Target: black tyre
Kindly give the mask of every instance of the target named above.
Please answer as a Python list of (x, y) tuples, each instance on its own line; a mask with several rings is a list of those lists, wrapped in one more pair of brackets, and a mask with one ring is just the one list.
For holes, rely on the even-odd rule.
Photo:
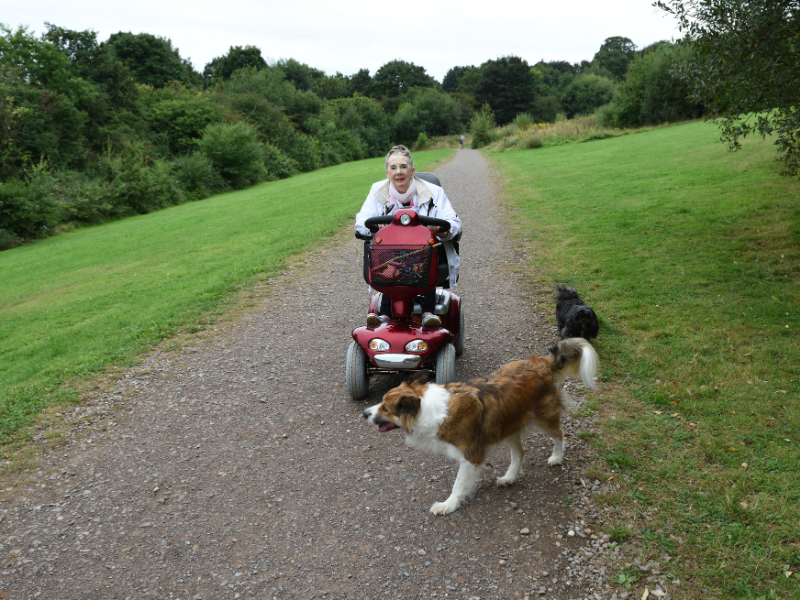
[(455, 381), (455, 358), (456, 352), (453, 344), (448, 343), (440, 348), (436, 356), (435, 383), (442, 385)]
[(346, 368), (346, 383), (348, 391), (352, 399), (357, 400), (363, 399), (368, 394), (367, 362), (367, 358), (365, 353), (354, 340), (348, 350)]
[(465, 320), (463, 306), (459, 312), (459, 327), (460, 333), (457, 340), (454, 344), (455, 349), (455, 353), (458, 357), (464, 352), (465, 334)]

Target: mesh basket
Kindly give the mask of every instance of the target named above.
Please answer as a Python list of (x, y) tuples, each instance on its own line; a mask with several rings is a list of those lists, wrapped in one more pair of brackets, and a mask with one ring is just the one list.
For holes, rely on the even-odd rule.
[(427, 286), (429, 277), (432, 254), (432, 245), (406, 245), (402, 246), (382, 245), (373, 245), (370, 249), (370, 272), (371, 280), (374, 285), (387, 286), (405, 286), (414, 287)]

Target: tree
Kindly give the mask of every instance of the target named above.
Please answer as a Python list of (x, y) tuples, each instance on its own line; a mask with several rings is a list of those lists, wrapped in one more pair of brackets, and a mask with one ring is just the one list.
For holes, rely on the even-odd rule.
[(446, 74), (442, 81), (442, 89), (447, 92), (458, 92), (459, 81), (468, 68), (463, 66), (458, 66), (450, 69)]
[(408, 145), (412, 144), (422, 131), (429, 136), (437, 136), (458, 133), (465, 125), (460, 119), (462, 112), (458, 103), (447, 94), (431, 88), (413, 88), (405, 97), (393, 119), (393, 134), (396, 142)]
[(663, 0), (654, 5), (677, 18), (681, 30), (686, 36), (679, 42), (693, 50), (677, 71), (690, 86), (693, 99), (702, 102), (721, 126), (723, 138), (733, 150), (740, 148), (739, 140), (751, 133), (766, 135), (776, 134), (779, 157), (785, 165), (784, 174), (797, 175), (800, 169), (800, 58), (797, 51), (800, 40), (800, 2), (796, 0), (771, 0), (767, 2), (753, 2), (749, 0)]
[(428, 75), (424, 67), (400, 60), (394, 60), (380, 67), (373, 78), (372, 89), (374, 97), (399, 97), (406, 93), (412, 87), (437, 87), (437, 83), (432, 77)]
[(107, 42), (112, 48), (121, 61), (129, 68), (138, 82), (158, 88), (163, 87), (168, 81), (177, 81), (198, 86), (202, 81), (202, 76), (193, 69), (190, 63), (181, 58), (178, 49), (172, 47), (171, 40), (145, 33), (136, 34), (121, 32), (110, 35)]
[(636, 47), (632, 40), (626, 37), (615, 36), (606, 39), (592, 60), (597, 66), (605, 68), (612, 73), (617, 80), (621, 80), (624, 76), (632, 59), (635, 55)]
[(311, 67), (294, 59), (290, 58), (278, 61), (274, 66), (282, 71), (286, 75), (286, 79), (294, 85), (299, 90), (304, 91), (308, 91), (312, 89), (316, 80), (325, 76), (325, 72)]
[(227, 54), (216, 58), (206, 65), (203, 75), (205, 79), (208, 75), (225, 80), (229, 79), (235, 70), (250, 66), (253, 66), (259, 69), (267, 65), (261, 54), (261, 50), (257, 47), (248, 45), (244, 47), (238, 46), (231, 46)]
[(349, 78), (338, 72), (332, 76), (324, 75), (316, 80), (311, 90), (318, 96), (323, 99), (331, 100), (341, 98), (345, 98), (353, 94), (349, 93), (350, 83)]
[(497, 123), (501, 125), (511, 122), (516, 115), (523, 112), (530, 113), (537, 90), (536, 81), (529, 65), (524, 59), (514, 56), (508, 56), (493, 60), (489, 60), (481, 65), (481, 76), (475, 91), (475, 96), (480, 103), (489, 103)]
[(349, 85), (348, 89), (349, 95), (353, 95), (355, 93), (365, 96), (372, 96), (372, 78), (368, 69), (361, 69), (349, 78)]
[(658, 48), (634, 59), (629, 68), (624, 81), (618, 85), (612, 104), (609, 108), (614, 126), (623, 127), (649, 125), (698, 117), (702, 114), (703, 106), (689, 98), (689, 88), (686, 82), (677, 76), (674, 71), (676, 65), (680, 63), (687, 50), (662, 43)]
[(578, 114), (587, 115), (592, 114), (595, 110), (611, 101), (614, 91), (614, 83), (607, 78), (592, 74), (581, 75), (577, 77), (567, 86), (561, 98), (561, 103), (569, 119)]
[(70, 61), (69, 73), (92, 83), (97, 94), (92, 101), (84, 103), (85, 109), (89, 117), (86, 134), (92, 148), (99, 152), (107, 142), (113, 129), (125, 129), (140, 118), (140, 107), (136, 104), (140, 94), (131, 72), (122, 62), (108, 44), (97, 43), (96, 32), (90, 30), (76, 31), (45, 23), (47, 30), (42, 36), (43, 41), (51, 43), (61, 51)]

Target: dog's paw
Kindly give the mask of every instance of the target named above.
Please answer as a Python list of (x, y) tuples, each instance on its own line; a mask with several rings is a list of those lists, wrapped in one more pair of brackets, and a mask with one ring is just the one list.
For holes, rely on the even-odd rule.
[(491, 463), (487, 462), (486, 462), (479, 466), (483, 471), (484, 473), (489, 475), (492, 476), (495, 474), (495, 469)]
[(432, 514), (439, 515), (444, 515), (449, 514), (453, 512), (458, 509), (459, 504), (456, 502), (444, 501), (446, 502), (438, 502), (433, 504), (429, 510)]
[(496, 479), (496, 484), (500, 487), (507, 487), (512, 485), (516, 481), (515, 477), (504, 476)]
[(563, 456), (558, 456), (554, 454), (549, 457), (548, 461), (548, 465), (553, 466), (561, 464), (563, 460)]

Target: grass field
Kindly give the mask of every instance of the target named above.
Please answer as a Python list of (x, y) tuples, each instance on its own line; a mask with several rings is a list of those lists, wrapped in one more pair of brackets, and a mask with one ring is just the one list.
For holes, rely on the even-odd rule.
[[(371, 185), (383, 176), (383, 158), (349, 163), (137, 217), (95, 227), (89, 227), (0, 254), (0, 442), (31, 421), (42, 406), (76, 398), (72, 385), (113, 365), (131, 365), (139, 354), (179, 331), (191, 331), (206, 326), (236, 289), (279, 272), (291, 257), (315, 245), (353, 220)], [(418, 171), (451, 155), (452, 149), (414, 153)]]
[[(504, 190), (521, 221), (540, 285), (568, 284), (576, 288), (601, 317), (601, 333), (595, 344), (600, 355), (603, 384), (588, 408), (598, 415), (601, 433), (593, 441), (601, 459), (590, 476), (620, 483), (620, 490), (605, 497), (608, 507), (626, 506), (605, 527), (616, 541), (640, 538), (647, 556), (683, 582), (677, 598), (800, 598), (800, 335), (800, 206), (797, 180), (778, 177), (774, 146), (759, 139), (748, 139), (740, 153), (728, 153), (713, 124), (693, 123), (605, 140), (540, 149), (487, 154), (504, 175)], [(645, 574), (635, 569), (616, 576), (635, 583), (636, 597), (643, 595)], [(633, 522), (624, 522), (622, 514), (634, 515)]]

